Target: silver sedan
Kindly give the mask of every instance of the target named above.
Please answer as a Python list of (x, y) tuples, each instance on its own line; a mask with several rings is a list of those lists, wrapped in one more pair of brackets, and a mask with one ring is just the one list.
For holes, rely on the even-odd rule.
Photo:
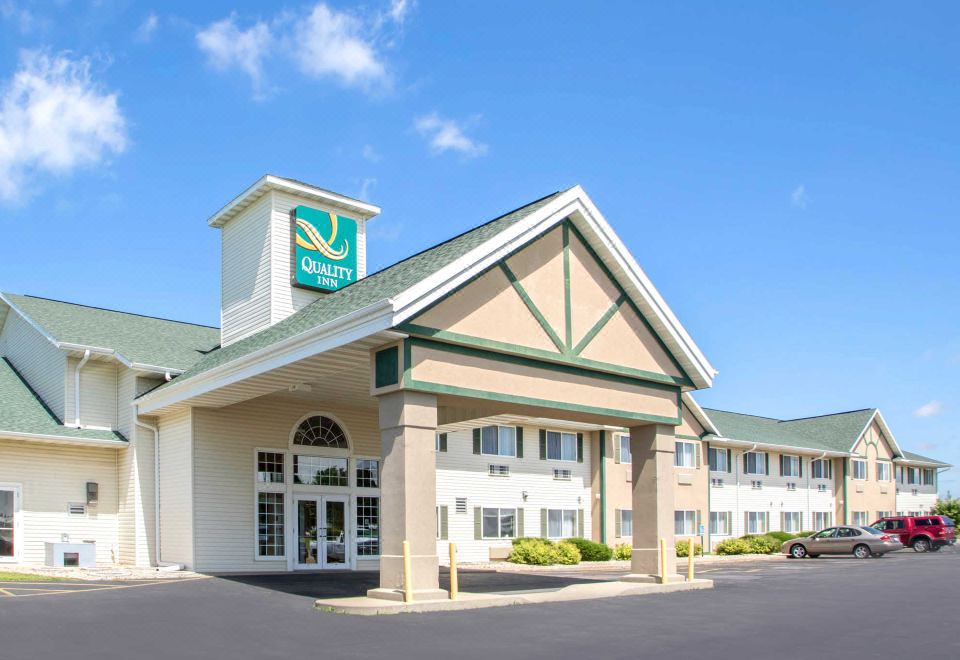
[(892, 551), (900, 550), (904, 547), (896, 535), (889, 535), (872, 527), (862, 526), (839, 526), (825, 529), (808, 537), (792, 539), (783, 543), (781, 550), (784, 554), (797, 559), (829, 554), (839, 555), (850, 554), (858, 558), (877, 557)]

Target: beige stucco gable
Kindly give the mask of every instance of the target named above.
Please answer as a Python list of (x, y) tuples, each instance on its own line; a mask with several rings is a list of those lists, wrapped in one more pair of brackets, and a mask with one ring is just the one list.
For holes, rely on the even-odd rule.
[(861, 436), (855, 446), (853, 452), (862, 456), (869, 458), (884, 460), (891, 460), (895, 454), (892, 443), (888, 439), (883, 432), (878, 423), (874, 419)]
[(479, 343), (490, 348), (535, 355), (588, 367), (614, 371), (673, 384), (689, 384), (687, 377), (617, 282), (612, 277), (570, 223), (564, 223), (551, 229), (413, 319), (404, 329), (460, 343)]
[(682, 423), (676, 428), (676, 435), (683, 435), (693, 437), (702, 437), (705, 431), (692, 412), (684, 403), (681, 409), (682, 419)]

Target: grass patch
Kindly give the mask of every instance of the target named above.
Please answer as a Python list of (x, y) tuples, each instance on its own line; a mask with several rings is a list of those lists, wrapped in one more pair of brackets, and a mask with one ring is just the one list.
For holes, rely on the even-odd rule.
[(38, 575), (26, 573), (4, 571), (0, 571), (0, 582), (67, 582), (71, 581), (70, 579), (50, 576)]

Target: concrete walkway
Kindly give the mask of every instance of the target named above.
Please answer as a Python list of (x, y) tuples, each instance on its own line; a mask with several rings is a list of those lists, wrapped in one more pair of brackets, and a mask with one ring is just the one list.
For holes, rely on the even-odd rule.
[(666, 584), (640, 583), (613, 581), (570, 585), (559, 589), (508, 593), (479, 593), (461, 592), (456, 600), (428, 600), (406, 603), (366, 597), (320, 599), (316, 601), (314, 607), (319, 610), (334, 613), (367, 616), (406, 613), (417, 613), (467, 610), (515, 605), (562, 602), (631, 596), (672, 593), (713, 588), (713, 580), (696, 579), (692, 582), (678, 581)]

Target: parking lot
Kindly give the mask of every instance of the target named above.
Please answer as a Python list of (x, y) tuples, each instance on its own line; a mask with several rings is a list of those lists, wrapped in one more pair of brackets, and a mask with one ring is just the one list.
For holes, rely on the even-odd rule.
[[(716, 581), (713, 591), (432, 614), (367, 618), (329, 614), (312, 610), (312, 598), (335, 591), (353, 591), (376, 576), (360, 574), (213, 578), (179, 582), (130, 584), (125, 587), (27, 597), (0, 597), (3, 657), (140, 658), (217, 658), (334, 657), (458, 658), (521, 657), (581, 658), (601, 654), (606, 658), (669, 657), (741, 658), (758, 656), (783, 658), (856, 657), (872, 652), (941, 658), (960, 656), (960, 644), (955, 635), (960, 589), (960, 552), (950, 549), (937, 554), (895, 553), (879, 559), (840, 558), (712, 565), (699, 573)], [(532, 575), (463, 572), (472, 589), (553, 588), (576, 581), (616, 579), (612, 573)], [(61, 590), (60, 583), (41, 585), (43, 589)]]

